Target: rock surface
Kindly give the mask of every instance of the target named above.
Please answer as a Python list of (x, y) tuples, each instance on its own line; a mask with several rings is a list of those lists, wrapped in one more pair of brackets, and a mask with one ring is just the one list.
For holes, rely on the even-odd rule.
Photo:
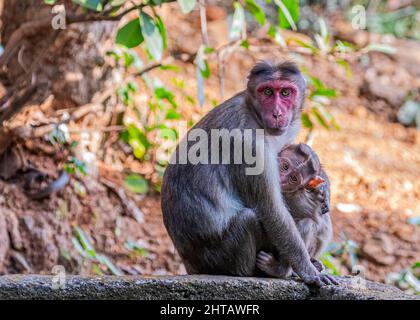
[(299, 281), (263, 278), (244, 278), (201, 275), (197, 276), (129, 277), (117, 277), (113, 276), (95, 277), (67, 276), (63, 287), (58, 289), (57, 277), (36, 275), (9, 275), (0, 277), (0, 299), (138, 299), (273, 299), (285, 300), (298, 299), (341, 299), (345, 300), (354, 299), (362, 300), (371, 299), (420, 299), (420, 297), (408, 295), (394, 287), (361, 279), (348, 277), (339, 277), (340, 285), (325, 287), (321, 289), (309, 288)]

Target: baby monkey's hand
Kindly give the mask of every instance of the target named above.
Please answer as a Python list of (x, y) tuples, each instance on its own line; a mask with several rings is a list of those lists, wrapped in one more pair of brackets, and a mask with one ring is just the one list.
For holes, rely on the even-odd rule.
[(321, 213), (324, 214), (330, 211), (329, 209), (328, 196), (328, 186), (326, 182), (322, 177), (318, 176), (311, 180), (310, 180), (306, 187), (312, 194), (313, 196), (312, 198), (315, 203), (321, 207)]

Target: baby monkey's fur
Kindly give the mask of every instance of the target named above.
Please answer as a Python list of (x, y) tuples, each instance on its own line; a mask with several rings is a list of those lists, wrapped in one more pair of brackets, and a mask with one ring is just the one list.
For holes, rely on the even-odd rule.
[[(281, 189), (283, 196), (305, 244), (314, 266), (321, 272), (323, 268), (322, 263), (317, 260), (322, 253), (332, 237), (332, 228), (330, 214), (330, 185), (328, 177), (326, 173), (321, 166), (320, 161), (315, 151), (305, 144), (291, 144), (284, 147), (279, 154), (278, 161), (279, 159)], [(259, 268), (270, 275), (275, 276), (279, 273), (289, 276), (293, 270), (288, 266), (280, 264), (276, 264), (272, 254), (262, 251), (258, 254), (257, 263)]]

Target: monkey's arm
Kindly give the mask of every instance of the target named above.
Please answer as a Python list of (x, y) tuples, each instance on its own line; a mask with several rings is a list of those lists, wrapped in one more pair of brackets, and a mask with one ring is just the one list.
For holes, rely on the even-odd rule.
[(242, 188), (248, 193), (241, 197), (251, 202), (246, 205), (254, 207), (257, 215), (263, 225), (271, 244), (277, 249), (279, 256), (283, 257), (289, 262), (293, 269), (303, 280), (306, 284), (315, 284), (319, 286), (336, 283), (336, 281), (329, 276), (321, 274), (312, 264), (304, 242), (289, 211), (286, 207), (281, 193), (277, 160), (273, 155), (267, 154), (264, 157), (264, 172), (259, 175), (249, 175), (244, 177), (242, 173)]
[(328, 177), (324, 169), (321, 169), (320, 175), (325, 181), (323, 185), (321, 187), (321, 191), (323, 195), (323, 200), (321, 206), (321, 213), (324, 214), (330, 212), (330, 182)]

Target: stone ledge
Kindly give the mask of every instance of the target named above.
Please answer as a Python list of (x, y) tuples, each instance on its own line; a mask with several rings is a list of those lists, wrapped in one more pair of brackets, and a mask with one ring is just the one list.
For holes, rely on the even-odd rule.
[(117, 277), (113, 276), (95, 277), (67, 276), (64, 289), (53, 289), (53, 276), (31, 275), (9, 275), (0, 277), (0, 299), (141, 299), (236, 299), (274, 299), (283, 300), (322, 299), (365, 300), (398, 299), (419, 300), (419, 296), (408, 295), (396, 288), (388, 285), (367, 281), (364, 290), (357, 287), (351, 277), (339, 277), (340, 285), (325, 287), (320, 289), (310, 288), (299, 281), (264, 278), (247, 278), (199, 275), (193, 276), (132, 277)]

